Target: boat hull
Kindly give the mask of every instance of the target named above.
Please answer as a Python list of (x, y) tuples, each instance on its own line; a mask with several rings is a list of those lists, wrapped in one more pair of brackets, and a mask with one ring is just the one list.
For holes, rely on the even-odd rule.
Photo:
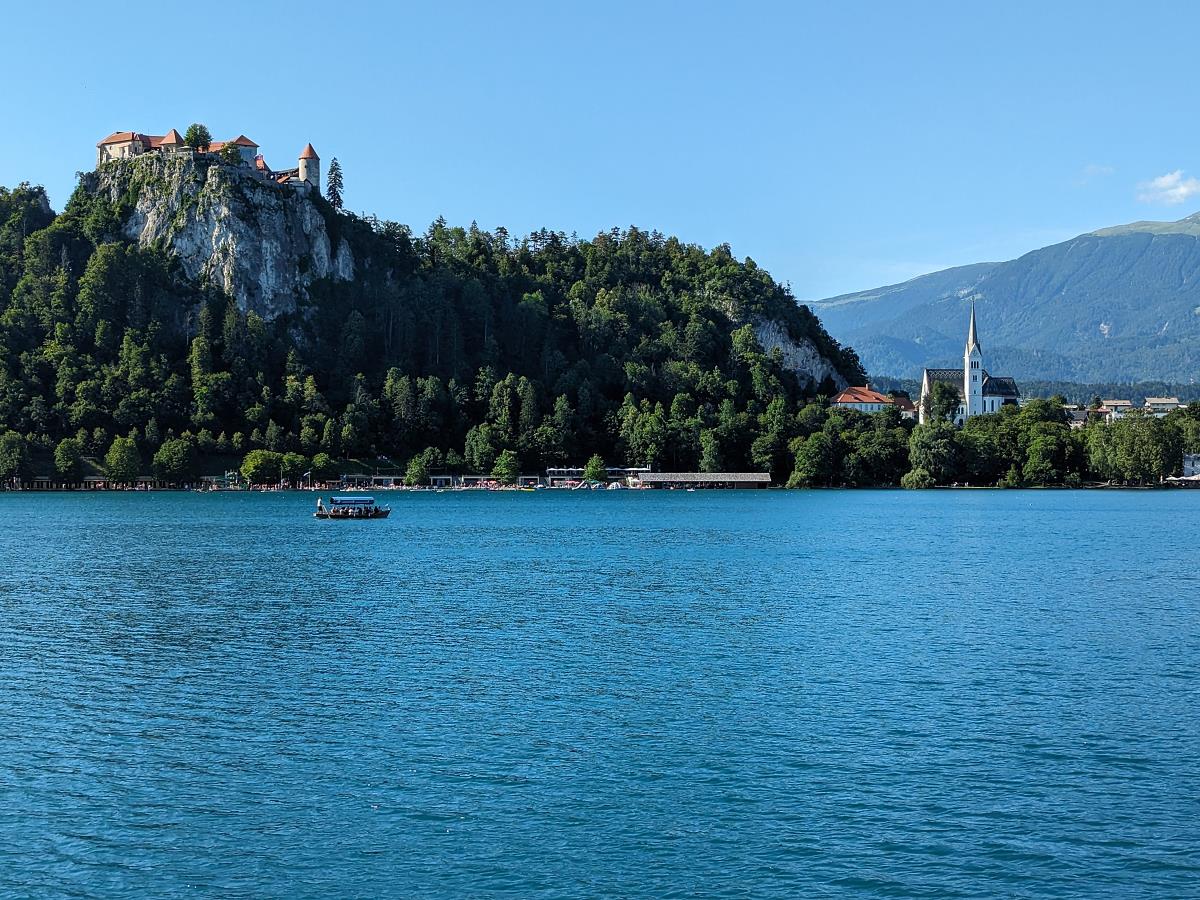
[(353, 520), (386, 519), (390, 514), (390, 509), (375, 509), (366, 514), (332, 513), (325, 511), (320, 511), (313, 513), (314, 517), (318, 519), (341, 520)]

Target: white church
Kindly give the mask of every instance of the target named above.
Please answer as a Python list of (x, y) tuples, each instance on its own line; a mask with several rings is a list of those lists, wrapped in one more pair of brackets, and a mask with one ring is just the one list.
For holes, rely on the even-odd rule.
[(972, 302), (969, 326), (962, 369), (952, 368), (923, 369), (918, 421), (923, 424), (930, 419), (929, 402), (935, 384), (940, 382), (949, 384), (959, 392), (960, 402), (953, 419), (956, 425), (962, 425), (967, 419), (978, 415), (997, 412), (1003, 405), (1016, 405), (1020, 397), (1020, 392), (1013, 378), (991, 376), (982, 366), (982, 350), (977, 337), (975, 310)]

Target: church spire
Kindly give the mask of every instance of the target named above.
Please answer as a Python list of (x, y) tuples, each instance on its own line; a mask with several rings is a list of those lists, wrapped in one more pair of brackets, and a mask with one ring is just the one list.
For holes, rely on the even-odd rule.
[(966, 346), (966, 353), (969, 354), (974, 349), (981, 350), (977, 337), (975, 310), (974, 302), (972, 299), (969, 329)]

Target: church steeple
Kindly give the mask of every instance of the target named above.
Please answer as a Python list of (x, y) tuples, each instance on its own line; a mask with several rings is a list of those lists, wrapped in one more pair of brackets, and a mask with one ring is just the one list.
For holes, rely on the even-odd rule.
[(972, 301), (968, 334), (964, 354), (963, 379), (963, 421), (986, 411), (983, 398), (983, 381), (982, 352), (977, 335), (974, 301)]
[(974, 301), (972, 299), (970, 316), (969, 329), (966, 345), (966, 354), (970, 354), (973, 349), (982, 350), (977, 339), (976, 321)]

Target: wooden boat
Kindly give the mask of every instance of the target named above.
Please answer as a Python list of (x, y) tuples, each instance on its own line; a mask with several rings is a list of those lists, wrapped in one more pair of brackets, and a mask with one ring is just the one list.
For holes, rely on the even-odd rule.
[(390, 507), (376, 505), (373, 497), (339, 497), (335, 496), (330, 498), (329, 507), (325, 506), (321, 498), (317, 498), (317, 507), (314, 517), (320, 519), (383, 519), (388, 517), (390, 513)]

